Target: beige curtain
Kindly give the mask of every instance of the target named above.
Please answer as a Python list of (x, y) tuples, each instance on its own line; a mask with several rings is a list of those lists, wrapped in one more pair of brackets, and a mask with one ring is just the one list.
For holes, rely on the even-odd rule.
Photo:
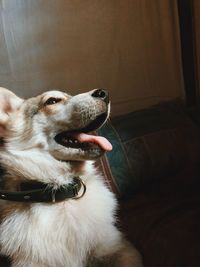
[(139, 109), (161, 101), (183, 96), (183, 82), (181, 68), (178, 20), (176, 1), (172, 0), (0, 0), (0, 85), (11, 89), (22, 97), (32, 96), (44, 91), (56, 88), (65, 90), (73, 94), (99, 87), (106, 88), (110, 91), (114, 115)]

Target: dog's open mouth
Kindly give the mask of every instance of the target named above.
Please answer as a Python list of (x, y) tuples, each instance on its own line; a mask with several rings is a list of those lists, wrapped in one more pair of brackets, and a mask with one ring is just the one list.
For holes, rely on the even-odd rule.
[(85, 127), (81, 129), (77, 129), (70, 131), (61, 132), (55, 136), (55, 141), (59, 144), (63, 146), (68, 148), (72, 148), (84, 150), (88, 150), (97, 146), (102, 150), (104, 151), (108, 151), (112, 150), (112, 146), (111, 144), (106, 138), (99, 136), (94, 135), (89, 133), (94, 131), (101, 127), (104, 123), (105, 122), (107, 117), (107, 113), (102, 113), (104, 114), (99, 115), (95, 120)]

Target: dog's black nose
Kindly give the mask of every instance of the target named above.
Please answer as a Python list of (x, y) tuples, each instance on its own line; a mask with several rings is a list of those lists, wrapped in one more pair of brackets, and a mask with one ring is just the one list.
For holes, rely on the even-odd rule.
[(102, 99), (107, 105), (109, 102), (109, 94), (106, 90), (102, 89), (96, 89), (92, 94), (93, 97)]

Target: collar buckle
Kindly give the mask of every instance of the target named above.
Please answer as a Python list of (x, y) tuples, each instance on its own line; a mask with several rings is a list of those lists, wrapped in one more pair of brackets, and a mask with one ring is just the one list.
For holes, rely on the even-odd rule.
[[(76, 182), (73, 187), (74, 195), (76, 195), (72, 198), (74, 199), (78, 199), (82, 198), (85, 194), (86, 190), (86, 186), (80, 177), (75, 177), (74, 179)], [(80, 192), (81, 187), (83, 187), (83, 190), (80, 196), (78, 196), (79, 190)]]
[(78, 184), (74, 184), (73, 187), (74, 196), (76, 197), (78, 195), (79, 189), (79, 185)]

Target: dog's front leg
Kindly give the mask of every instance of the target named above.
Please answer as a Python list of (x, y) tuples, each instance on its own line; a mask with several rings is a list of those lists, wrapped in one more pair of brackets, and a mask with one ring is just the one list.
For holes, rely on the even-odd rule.
[(142, 260), (141, 256), (137, 249), (130, 244), (127, 240), (123, 241), (123, 244), (119, 251), (118, 251), (110, 257), (113, 265), (113, 267), (143, 267)]
[(106, 241), (103, 245), (104, 253), (96, 257), (100, 259), (99, 261), (99, 265), (96, 266), (105, 267), (143, 267), (142, 258), (140, 254), (136, 248), (130, 244), (127, 240), (123, 239), (124, 240), (119, 240), (119, 242), (110, 243), (110, 246), (105, 249), (105, 245)]

